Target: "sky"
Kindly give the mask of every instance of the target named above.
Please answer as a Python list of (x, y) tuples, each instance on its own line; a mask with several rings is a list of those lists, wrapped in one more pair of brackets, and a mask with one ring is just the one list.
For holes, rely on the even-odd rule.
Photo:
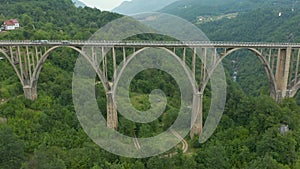
[(91, 7), (95, 7), (101, 10), (104, 10), (109, 11), (118, 6), (124, 1), (132, 1), (130, 0), (79, 0), (83, 2), (88, 6)]

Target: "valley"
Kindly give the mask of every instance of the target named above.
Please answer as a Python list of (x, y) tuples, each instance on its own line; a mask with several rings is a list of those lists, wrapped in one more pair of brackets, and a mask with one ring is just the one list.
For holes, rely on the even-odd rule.
[[(1, 47), (0, 74), (0, 168), (44, 169), (87, 168), (95, 169), (106, 168), (112, 169), (121, 168), (151, 169), (160, 168), (188, 169), (205, 168), (210, 169), (243, 168), (247, 169), (258, 168), (295, 169), (300, 167), (300, 96), (299, 92), (292, 98), (283, 98), (279, 101), (272, 98), (266, 66), (272, 67), (282, 64), (276, 56), (289, 48), (278, 50), (274, 47), (269, 49), (259, 47), (254, 49), (265, 54), (268, 64), (260, 63), (262, 58), (245, 48), (231, 52), (232, 47), (215, 49), (220, 56), (229, 53), (222, 61), (225, 71), (227, 86), (225, 108), (219, 124), (209, 139), (204, 143), (199, 143), (198, 136), (191, 138), (189, 134), (182, 139), (179, 132), (173, 134), (179, 145), (162, 154), (145, 158), (128, 158), (113, 154), (100, 147), (91, 139), (82, 126), (74, 105), (72, 80), (78, 54), (79, 53), (66, 46), (81, 47), (75, 42), (88, 40), (94, 33), (106, 24), (124, 16), (115, 12), (109, 12), (76, 4), (69, 0), (49, 0), (38, 1), (2, 0), (0, 8), (0, 22), (15, 18), (20, 22), (20, 28), (12, 31), (0, 32), (0, 41), (39, 42), (33, 47), (19, 47), (21, 55), (25, 54), (26, 59), (15, 64), (25, 76), (31, 77), (29, 71), (35, 68), (37, 58), (34, 54), (36, 49), (40, 50), (38, 57), (51, 48), (52, 42), (59, 40), (58, 46), (42, 63), (42, 68), (38, 77), (37, 98), (32, 100), (25, 97), (22, 84), (11, 63), (4, 53), (18, 53), (17, 45)], [(154, 11), (169, 13), (186, 19), (202, 30), (211, 42), (253, 43), (252, 42), (271, 44), (278, 43), (286, 44), (300, 43), (300, 5), (298, 0), (268, 0), (264, 1), (252, 0), (180, 0), (175, 2), (171, 0), (163, 9), (156, 7)], [(150, 69), (139, 72), (130, 83), (129, 100), (133, 107), (141, 113), (151, 110), (151, 102), (159, 106), (164, 103), (163, 96), (151, 92), (156, 89), (163, 91), (167, 102), (165, 108), (158, 118), (148, 123), (137, 123), (117, 112), (118, 132), (131, 138), (129, 141), (135, 149), (143, 149), (144, 143), (139, 139), (158, 136), (175, 123), (182, 105), (180, 88), (175, 79), (169, 73), (155, 69)], [(124, 47), (120, 45), (106, 55), (106, 60), (97, 67), (106, 73), (105, 77), (110, 81), (115, 78), (114, 65), (120, 64), (131, 55), (143, 48), (128, 46)], [(203, 65), (199, 58), (193, 61), (193, 50), (180, 47), (168, 46), (167, 49), (179, 56), (192, 71), (194, 66), (196, 79), (198, 83)], [(109, 113), (107, 106), (108, 99), (105, 87), (114, 83), (103, 83), (99, 77), (94, 77), (95, 102), (105, 118)], [(166, 42), (176, 44), (171, 37), (154, 34), (143, 34), (126, 39), (136, 42)], [(203, 124), (207, 120), (212, 98), (212, 86), (210, 81), (202, 94)], [(300, 67), (297, 63), (299, 50), (291, 50), (290, 67), (283, 66), (285, 70), (292, 73), (287, 76), (289, 81), (299, 76), (295, 73)], [(109, 135), (91, 128), (93, 135)], [(24, 65), (30, 63), (28, 68), (19, 68), (21, 64)], [(89, 91), (84, 91), (82, 96), (89, 95)], [(274, 75), (281, 70), (272, 69)], [(167, 139), (164, 144), (168, 145)]]

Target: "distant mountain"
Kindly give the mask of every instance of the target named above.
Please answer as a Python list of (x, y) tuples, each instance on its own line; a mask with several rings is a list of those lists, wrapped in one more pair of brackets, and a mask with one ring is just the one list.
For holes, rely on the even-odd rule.
[(113, 9), (112, 11), (115, 12), (126, 15), (134, 14), (138, 13), (149, 12), (153, 12), (161, 9), (170, 4), (178, 0), (133, 0), (131, 1), (125, 1), (119, 6)]
[(85, 7), (87, 5), (82, 2), (78, 0), (72, 0), (76, 7)]
[(162, 12), (173, 14), (189, 20), (194, 21), (201, 16), (215, 16), (228, 14), (233, 13), (242, 13), (251, 11), (258, 8), (273, 8), (273, 10), (278, 10), (287, 6), (293, 7), (297, 7), (300, 5), (298, 0), (263, 0), (265, 1), (257, 0), (180, 0), (173, 3), (160, 10)]

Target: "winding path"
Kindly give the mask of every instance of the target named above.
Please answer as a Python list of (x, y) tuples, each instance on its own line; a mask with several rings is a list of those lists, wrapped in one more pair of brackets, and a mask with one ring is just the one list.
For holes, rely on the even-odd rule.
[[(186, 153), (188, 149), (188, 145), (187, 141), (183, 138), (175, 131), (171, 129), (170, 128), (171, 133), (182, 142), (182, 147), (183, 153)], [(138, 150), (141, 149), (141, 145), (140, 145), (138, 140), (134, 132), (133, 142), (137, 150), (138, 148)], [(173, 155), (177, 154), (177, 152), (173, 152), (175, 153), (168, 154), (172, 156)]]
[(138, 150), (142, 148), (141, 147), (135, 134), (134, 132), (134, 136), (133, 141), (135, 146)]
[(181, 140), (182, 144), (182, 147), (183, 153), (186, 153), (188, 149), (188, 145), (187, 141), (183, 138), (180, 136), (182, 135), (180, 135), (175, 131), (171, 129), (170, 128), (171, 133), (180, 140)]

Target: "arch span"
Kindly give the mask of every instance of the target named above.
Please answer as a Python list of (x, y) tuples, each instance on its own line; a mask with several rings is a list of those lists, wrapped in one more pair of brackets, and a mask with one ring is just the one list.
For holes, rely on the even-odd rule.
[(36, 86), (38, 81), (39, 75), (42, 69), (43, 65), (48, 57), (49, 57), (49, 54), (59, 48), (67, 48), (75, 50), (77, 52), (83, 56), (91, 65), (95, 71), (97, 75), (102, 83), (106, 92), (110, 91), (109, 90), (109, 86), (108, 83), (105, 78), (102, 72), (93, 62), (90, 58), (83, 50), (73, 46), (63, 46), (59, 45), (61, 46), (56, 46), (52, 47), (45, 52), (42, 56), (37, 64), (37, 66), (33, 73), (33, 74), (31, 82), (31, 86)]
[[(294, 97), (296, 95), (300, 88), (300, 80), (297, 81), (295, 85), (294, 83), (294, 81), (295, 80), (291, 81), (289, 85), (287, 85), (292, 87), (289, 87), (290, 93), (289, 92), (289, 97)], [(300, 76), (298, 77), (299, 79), (300, 77)]]
[[(275, 77), (270, 66), (268, 62), (261, 52), (254, 48), (247, 48), (247, 50), (252, 52), (258, 57), (260, 61), (263, 65), (267, 74), (270, 86), (270, 94), (275, 100), (276, 98), (276, 91), (277, 87)], [(208, 74), (208, 77), (206, 82), (204, 83), (208, 83), (208, 79), (209, 80), (211, 75), (219, 64), (221, 63), (223, 59), (234, 52), (244, 49), (246, 48), (234, 48), (221, 55), (220, 59), (218, 59), (216, 63)]]
[[(192, 129), (190, 136), (194, 138), (194, 134), (199, 134), (202, 129), (202, 98), (201, 94), (199, 94), (197, 83), (188, 67), (187, 66), (182, 59), (173, 52), (165, 47), (157, 47), (157, 49), (160, 49), (166, 52), (177, 61), (180, 65), (184, 72), (184, 76), (186, 76), (188, 80), (187, 80), (190, 84), (192, 89), (193, 90), (189, 92), (192, 94), (190, 102), (192, 105), (192, 112), (191, 116), (190, 129)], [(118, 84), (120, 79), (124, 72), (126, 68), (135, 57), (142, 52), (152, 47), (144, 47), (132, 54), (122, 66), (118, 74), (116, 79), (115, 84)], [(114, 102), (119, 102), (116, 100), (116, 92), (118, 85), (114, 85), (113, 91), (114, 97), (113, 95)], [(139, 119), (143, 119), (140, 117), (136, 117), (140, 115), (137, 113), (138, 114), (133, 117)], [(129, 96), (129, 93), (124, 94), (128, 96)], [(180, 82), (186, 83), (186, 81), (182, 81)], [(174, 123), (176, 126), (176, 121)], [(177, 85), (181, 86), (180, 84)], [(180, 91), (183, 92), (185, 91)]]
[[(199, 92), (197, 90), (197, 85), (194, 80), (194, 79), (190, 73), (190, 72), (186, 66), (183, 62), (180, 57), (179, 57), (172, 51), (164, 47), (158, 47), (158, 49), (160, 49), (164, 50), (173, 56), (181, 65), (185, 72), (185, 73), (188, 77), (193, 88), (193, 92), (195, 93)], [(146, 49), (150, 49), (152, 47), (145, 47), (141, 49), (140, 49), (131, 55), (124, 64), (121, 69), (117, 76), (116, 81), (115, 83), (117, 84), (119, 82), (120, 78), (122, 75), (124, 71), (130, 62), (140, 53), (146, 50)], [(116, 88), (116, 84), (113, 89), (114, 92)]]
[(25, 85), (24, 82), (24, 80), (21, 75), (17, 68), (11, 59), (6, 52), (2, 49), (0, 49), (0, 53), (1, 53), (6, 57), (16, 73), (23, 87)]

